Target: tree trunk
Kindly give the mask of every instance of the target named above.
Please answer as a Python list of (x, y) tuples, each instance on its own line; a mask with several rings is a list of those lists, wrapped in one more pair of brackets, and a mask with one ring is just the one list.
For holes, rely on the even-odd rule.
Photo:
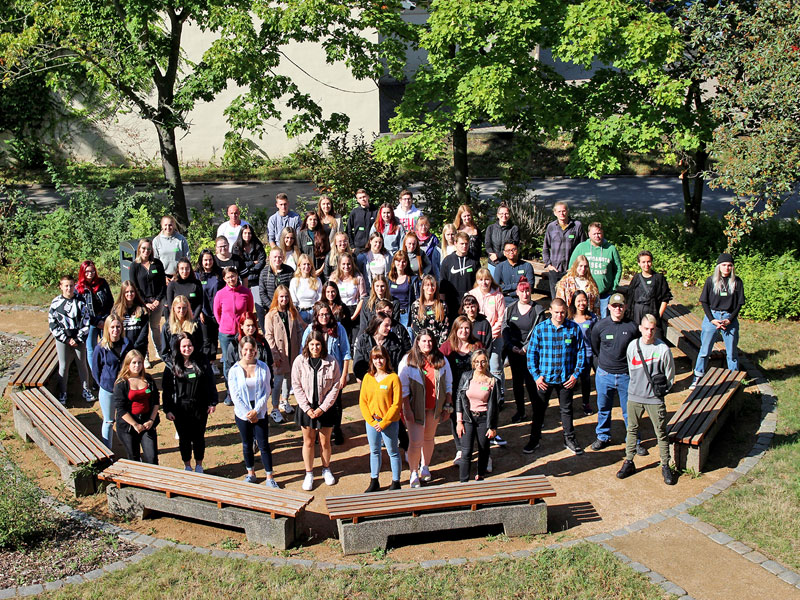
[(185, 228), (189, 222), (188, 213), (179, 165), (175, 132), (174, 128), (161, 125), (156, 125), (159, 140), (162, 165), (166, 182), (169, 186), (172, 195), (174, 215), (181, 226)]
[(453, 133), (453, 158), (455, 185), (456, 194), (460, 204), (464, 204), (468, 203), (469, 199), (467, 191), (468, 167), (467, 150), (467, 133), (465, 127), (460, 123), (456, 123)]
[(701, 144), (694, 157), (694, 161), (684, 173), (682, 180), (685, 212), (685, 231), (690, 234), (696, 234), (699, 230), (704, 184), (703, 174), (707, 166), (707, 162), (708, 156), (705, 144)]

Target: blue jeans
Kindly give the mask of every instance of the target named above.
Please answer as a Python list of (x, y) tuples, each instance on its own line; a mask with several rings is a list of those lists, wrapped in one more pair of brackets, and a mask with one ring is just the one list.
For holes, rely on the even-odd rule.
[(273, 386), (271, 394), (273, 408), (278, 408), (280, 398), (282, 397), (288, 401), (290, 393), (290, 380), (286, 375), (273, 374)]
[(630, 377), (627, 373), (621, 374), (611, 374), (598, 367), (595, 376), (595, 386), (597, 394), (598, 414), (596, 433), (597, 439), (604, 441), (611, 441), (611, 412), (614, 400), (614, 391), (618, 395), (624, 422), (627, 429), (627, 415), (628, 389)]
[(91, 370), (94, 349), (98, 342), (101, 331), (101, 329), (90, 324), (86, 341), (86, 345), (87, 367)]
[(500, 395), (500, 401), (504, 402), (505, 379), (503, 366), (504, 360), (502, 353), (504, 342), (503, 337), (499, 337), (494, 339), (491, 345), (489, 358), (490, 362), (489, 366), (491, 374), (498, 378), (501, 382)]
[(599, 301), (600, 319), (604, 318), (608, 316), (608, 309), (609, 299), (612, 292), (607, 292), (609, 293), (604, 294), (599, 297)]
[(401, 312), (398, 316), (398, 320), (407, 330), (411, 340), (413, 342), (414, 338), (414, 334), (410, 325), (410, 308), (407, 308), (405, 313)]
[(99, 390), (98, 397), (103, 419), (101, 430), (102, 441), (107, 448), (111, 449), (112, 445), (114, 431), (113, 429), (115, 413), (114, 408), (113, 393), (100, 388)]
[(219, 333), (219, 339), (223, 362), (223, 373), (227, 381), (228, 370), (234, 365), (228, 364), (227, 357), (227, 350), (230, 344), (237, 344), (236, 335), (234, 334), (229, 334)]
[[(489, 263), (491, 262), (487, 263), (487, 267), (491, 276), (494, 278), (495, 276), (495, 272), (496, 266)], [(531, 282), (531, 285), (533, 285), (533, 282)]]
[[(704, 375), (710, 355), (718, 334), (721, 336), (726, 348), (727, 366), (729, 370), (739, 371), (738, 352), (739, 326), (738, 319), (734, 319), (726, 329), (718, 329), (704, 316), (701, 329), (701, 344), (693, 374), (698, 379)], [(723, 311), (711, 311), (715, 320), (723, 320), (729, 318), (730, 314)]]
[(382, 462), (381, 441), (386, 447), (390, 460), (393, 481), (400, 481), (402, 469), (401, 459), (400, 459), (398, 439), (399, 429), (399, 421), (396, 421), (384, 427), (380, 433), (372, 426), (368, 423), (365, 424), (367, 437), (370, 450), (370, 468), (371, 478), (378, 478)]
[(313, 310), (299, 310), (300, 317), (302, 318), (305, 323), (310, 324), (312, 321), (313, 314)]
[(261, 461), (267, 474), (271, 474), (273, 470), (271, 449), (269, 443), (268, 431), (269, 427), (267, 418), (260, 419), (255, 423), (245, 420), (240, 419), (234, 415), (236, 424), (239, 430), (242, 442), (243, 454), (246, 470), (254, 470), (255, 464), (253, 447), (254, 439), (259, 448)]

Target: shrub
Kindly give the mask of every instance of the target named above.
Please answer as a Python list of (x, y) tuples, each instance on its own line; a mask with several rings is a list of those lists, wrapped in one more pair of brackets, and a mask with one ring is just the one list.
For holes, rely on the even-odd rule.
[(0, 548), (15, 549), (25, 545), (29, 545), (48, 534), (55, 526), (55, 520), (52, 513), (41, 503), (43, 493), (16, 465), (4, 457), (0, 457)]
[(746, 302), (740, 313), (742, 317), (758, 320), (774, 321), (780, 318), (800, 318), (800, 280), (797, 275), (800, 271), (800, 260), (794, 251), (770, 258), (760, 253), (746, 255), (738, 254), (735, 260), (736, 274), (743, 280)]
[[(415, 178), (422, 182), (415, 199), (415, 204), (422, 209), (431, 221), (431, 228), (439, 237), (445, 223), (453, 221), (460, 203), (456, 194), (455, 181), (452, 168), (446, 160), (438, 160), (422, 164), (420, 169), (415, 172)], [(474, 215), (479, 228), (483, 227), (482, 223), (486, 221), (488, 202), (481, 199), (476, 188), (468, 185), (467, 192), (470, 198), (468, 203), (474, 211)]]

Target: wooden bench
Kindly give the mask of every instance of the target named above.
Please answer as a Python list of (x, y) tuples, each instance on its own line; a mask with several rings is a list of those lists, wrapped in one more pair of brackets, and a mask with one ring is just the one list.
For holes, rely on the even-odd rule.
[(65, 485), (74, 492), (76, 496), (90, 495), (96, 492), (96, 474), (113, 460), (114, 454), (73, 415), (44, 387), (13, 392), (12, 397), (14, 422), (17, 431), (24, 441), (34, 441), (59, 468)]
[(739, 388), (745, 376), (745, 372), (712, 367), (705, 374), (686, 400), (673, 415), (668, 424), (667, 429), (676, 466), (680, 469), (688, 468), (700, 472), (708, 456), (710, 444), (728, 417), (732, 399)]
[(48, 334), (40, 340), (19, 368), (14, 372), (8, 384), (13, 387), (45, 387), (52, 376), (58, 369), (58, 359), (55, 340), (53, 336)]
[(548, 272), (544, 265), (541, 261), (534, 261), (532, 260), (527, 262), (529, 262), (533, 268), (535, 279), (535, 281), (531, 282), (531, 287), (536, 290), (549, 296), (550, 292)]
[(514, 536), (547, 532), (547, 509), (543, 499), (557, 494), (544, 476), (537, 475), (389, 491), (327, 498), (326, 502), (329, 518), (336, 519), (343, 552), (349, 554), (369, 552), (376, 548), (386, 548), (390, 536), (488, 525), (503, 524), (506, 535)]
[[(695, 361), (700, 350), (702, 320), (695, 315), (685, 306), (678, 304), (669, 304), (664, 312), (663, 319), (665, 329), (664, 334), (668, 341)], [(725, 345), (721, 340), (713, 345), (711, 358), (720, 358), (725, 356)]]
[(282, 549), (289, 548), (303, 528), (301, 521), (307, 505), (313, 500), (313, 496), (305, 493), (273, 488), (226, 478), (122, 459), (99, 474), (98, 479), (115, 484), (106, 488), (109, 507), (114, 513), (126, 516), (144, 518), (152, 511), (210, 522), (244, 530), (249, 541)]

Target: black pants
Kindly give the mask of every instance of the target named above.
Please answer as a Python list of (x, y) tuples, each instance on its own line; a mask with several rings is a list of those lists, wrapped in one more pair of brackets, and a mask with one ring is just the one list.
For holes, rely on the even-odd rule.
[[(134, 461), (139, 461), (151, 464), (158, 464), (158, 454), (157, 433), (155, 425), (149, 430), (139, 433), (130, 425), (121, 419), (117, 421), (117, 434), (125, 449), (128, 459)], [(134, 419), (137, 423), (141, 424), (149, 420), (149, 412), (148, 414), (132, 415)]]
[(206, 315), (205, 317), (205, 322), (200, 321), (200, 328), (203, 342), (202, 353), (210, 363), (217, 359), (216, 358), (219, 332), (219, 327), (214, 318)]
[(205, 434), (207, 422), (207, 414), (200, 417), (193, 415), (180, 415), (176, 414), (174, 424), (179, 437), (179, 447), (181, 458), (184, 463), (190, 462), (193, 453), (196, 462), (201, 462), (204, 460), (205, 448)]
[(268, 439), (268, 422), (267, 418), (261, 419), (254, 423), (235, 417), (236, 424), (239, 429), (242, 441), (243, 455), (245, 465), (248, 470), (253, 470), (255, 466), (254, 453), (253, 448), (254, 438), (258, 445), (260, 452), (261, 461), (267, 473), (271, 473), (273, 469), (272, 462), (271, 450)]
[(509, 352), (507, 357), (511, 368), (512, 376), (512, 384), (517, 413), (525, 413), (525, 399), (524, 395), (526, 386), (530, 401), (534, 405), (539, 394), (534, 380), (527, 366), (527, 357), (513, 352)]
[(465, 432), (461, 439), (461, 448), (462, 456), (459, 466), (460, 481), (465, 482), (469, 480), (472, 454), (475, 441), (477, 441), (478, 455), (478, 459), (477, 472), (480, 477), (484, 477), (490, 455), (490, 442), (486, 435), (488, 428), (487, 416), (485, 412), (480, 413), (472, 413), (472, 419), (465, 415), (464, 422)]
[[(547, 271), (548, 276), (548, 280), (550, 291), (550, 295), (551, 299), (555, 299), (556, 295), (556, 287), (558, 282), (563, 278), (567, 271)], [(569, 298), (565, 301), (569, 304)]]
[(538, 441), (541, 437), (541, 433), (544, 419), (545, 411), (549, 403), (551, 393), (555, 391), (558, 396), (563, 431), (565, 439), (574, 439), (575, 436), (573, 424), (573, 412), (572, 405), (574, 393), (574, 387), (569, 389), (565, 388), (563, 384), (548, 384), (547, 390), (540, 393), (538, 399), (533, 402), (533, 417), (531, 425), (531, 441)]
[(583, 405), (590, 405), (591, 387), (591, 366), (589, 363), (580, 375), (579, 380), (581, 387), (581, 391), (582, 401)]

